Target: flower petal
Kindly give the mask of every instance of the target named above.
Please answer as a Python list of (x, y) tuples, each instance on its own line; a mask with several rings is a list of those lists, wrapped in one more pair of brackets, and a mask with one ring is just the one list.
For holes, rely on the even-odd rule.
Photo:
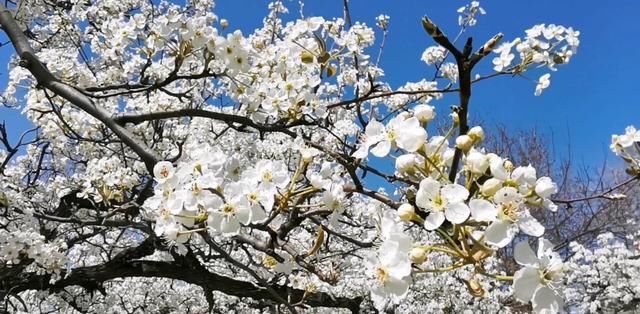
[(401, 148), (406, 150), (409, 152), (415, 152), (426, 143), (427, 138), (427, 134), (425, 130), (419, 125), (419, 122), (415, 116), (404, 121), (402, 127), (396, 129), (397, 136), (396, 141), (397, 145)]
[(441, 226), (445, 219), (445, 215), (441, 212), (432, 212), (425, 218), (424, 223), (424, 225), (427, 230), (434, 230), (440, 227)]
[(544, 256), (546, 256), (553, 251), (554, 245), (548, 240), (544, 238), (540, 238), (539, 237), (538, 242), (537, 256), (540, 258)]
[(371, 150), (371, 152), (374, 156), (379, 157), (385, 157), (389, 152), (391, 148), (391, 142), (387, 140), (382, 140), (374, 146)]
[(405, 295), (408, 291), (409, 285), (409, 280), (404, 280), (392, 279), (385, 283), (385, 291), (389, 294), (390, 294), (396, 298), (399, 299), (405, 296)]
[(374, 119), (372, 119), (367, 125), (366, 130), (365, 128), (365, 133), (368, 138), (374, 137), (382, 135), (385, 131), (385, 126), (381, 123)]
[(523, 302), (529, 302), (532, 298), (536, 290), (540, 285), (540, 280), (538, 274), (538, 268), (526, 267), (515, 272), (514, 277), (513, 285), (515, 298)]
[(533, 309), (535, 313), (557, 313), (561, 310), (563, 306), (563, 302), (562, 298), (558, 295), (550, 288), (546, 286), (541, 286), (535, 292), (533, 296), (532, 301)]
[(418, 191), (416, 195), (416, 205), (422, 208), (429, 209), (430, 207), (431, 200), (435, 199), (439, 195), (441, 186), (439, 182), (431, 178), (424, 178), (420, 183)]
[(527, 241), (521, 241), (516, 244), (514, 250), (514, 258), (519, 265), (534, 267), (538, 265), (538, 259), (536, 255), (531, 248)]
[(443, 197), (447, 199), (447, 201), (451, 203), (456, 202), (460, 202), (464, 201), (468, 198), (469, 194), (468, 190), (464, 187), (460, 185), (456, 184), (449, 184), (442, 187), (441, 193)]
[(499, 210), (490, 202), (486, 200), (478, 199), (472, 199), (469, 203), (471, 214), (474, 220), (479, 221), (495, 221)]
[(457, 203), (452, 203), (448, 205), (447, 209), (445, 211), (445, 216), (447, 220), (455, 224), (460, 224), (467, 220), (470, 214), (470, 209), (465, 203), (461, 202), (455, 202)]
[(240, 224), (236, 218), (234, 217), (226, 217), (224, 218), (223, 218), (220, 224), (220, 232), (224, 233), (225, 234), (237, 234), (240, 228)]
[(515, 231), (512, 224), (510, 222), (501, 220), (497, 220), (487, 227), (485, 231), (485, 236), (486, 242), (497, 247), (501, 248), (509, 244), (515, 235)]
[(535, 237), (539, 237), (543, 235), (546, 229), (538, 222), (536, 218), (527, 213), (522, 215), (517, 219), (517, 224), (521, 231), (527, 234)]

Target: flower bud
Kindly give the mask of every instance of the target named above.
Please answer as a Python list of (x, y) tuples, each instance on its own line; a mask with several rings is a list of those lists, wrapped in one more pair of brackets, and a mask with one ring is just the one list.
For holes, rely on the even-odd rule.
[(465, 152), (469, 151), (473, 145), (473, 141), (471, 137), (467, 135), (461, 135), (456, 138), (456, 148), (457, 148)]
[(489, 166), (489, 160), (485, 154), (475, 150), (474, 150), (466, 156), (465, 162), (467, 169), (471, 172), (475, 174), (484, 174)]
[(467, 135), (469, 135), (475, 144), (484, 140), (485, 139), (485, 135), (483, 130), (480, 126), (476, 126), (472, 128), (467, 132)]
[(484, 182), (480, 189), (483, 195), (488, 197), (493, 196), (501, 187), (502, 189), (502, 182), (499, 180), (495, 178), (490, 178)]
[(405, 203), (400, 206), (397, 211), (399, 217), (402, 221), (409, 222), (415, 217), (415, 209), (412, 205)]
[(611, 200), (622, 200), (627, 198), (627, 195), (620, 193), (616, 193), (612, 194), (607, 194), (605, 197)]
[(420, 247), (414, 247), (409, 253), (409, 257), (413, 264), (420, 264), (424, 263), (427, 259), (427, 254), (426, 250)]
[(514, 170), (514, 166), (512, 162), (508, 160), (505, 160), (503, 166), (506, 171), (511, 172)]
[(228, 20), (224, 19), (221, 19), (220, 21), (220, 25), (223, 30), (227, 28), (229, 25), (229, 24)]
[(435, 117), (434, 107), (429, 105), (417, 105), (414, 109), (414, 115), (421, 123), (425, 123), (430, 121), (434, 119)]
[(471, 279), (465, 281), (465, 283), (468, 289), (470, 294), (475, 297), (480, 297), (484, 296), (485, 292), (485, 291), (482, 286), (477, 279), (473, 278), (469, 278)]
[(414, 167), (418, 164), (418, 158), (413, 154), (405, 154), (400, 156), (396, 159), (395, 166), (398, 173), (402, 175), (407, 174), (412, 174), (416, 171)]
[(542, 198), (547, 198), (552, 195), (558, 192), (558, 188), (556, 184), (548, 177), (542, 177), (537, 180), (535, 187), (535, 191), (538, 196)]
[(457, 126), (459, 123), (459, 115), (455, 112), (454, 112), (450, 114), (451, 117), (455, 126)]
[(315, 59), (314, 55), (311, 53), (307, 51), (303, 51), (301, 54), (301, 61), (306, 64), (313, 63)]

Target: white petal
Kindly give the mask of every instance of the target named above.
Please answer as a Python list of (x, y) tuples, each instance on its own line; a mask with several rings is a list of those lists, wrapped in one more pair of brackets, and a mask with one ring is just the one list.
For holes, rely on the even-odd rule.
[(553, 290), (546, 286), (542, 286), (536, 290), (533, 296), (532, 302), (533, 308), (535, 313), (558, 313), (562, 309), (563, 305), (563, 301), (561, 297), (556, 294)]
[(460, 224), (467, 220), (470, 214), (469, 207), (465, 203), (461, 202), (455, 202), (457, 203), (452, 203), (448, 205), (447, 209), (445, 211), (445, 215), (447, 220), (455, 224)]
[(526, 267), (515, 272), (514, 277), (513, 285), (515, 298), (523, 302), (529, 302), (532, 298), (534, 293), (540, 284), (540, 280), (538, 274), (538, 268)]
[(372, 119), (368, 124), (366, 128), (365, 133), (366, 134), (368, 138), (379, 136), (385, 132), (385, 128), (383, 124), (377, 121)]
[(435, 199), (439, 195), (440, 191), (440, 187), (441, 187), (439, 182), (431, 178), (425, 178), (420, 182), (419, 189), (416, 196), (416, 203), (419, 207), (427, 209), (430, 208), (431, 200)]
[(404, 121), (401, 127), (396, 129), (397, 135), (398, 135), (396, 140), (398, 147), (406, 150), (410, 152), (415, 152), (426, 143), (427, 138), (427, 134), (425, 130), (419, 125), (419, 121), (414, 117), (413, 117)]
[(538, 265), (538, 259), (536, 255), (531, 248), (527, 241), (521, 241), (516, 244), (514, 250), (514, 258), (519, 265), (534, 267)]
[(351, 156), (357, 159), (362, 159), (366, 158), (368, 154), (369, 146), (364, 143), (360, 145), (360, 146)]
[(379, 157), (385, 157), (389, 152), (391, 148), (391, 142), (387, 140), (383, 140), (376, 144), (371, 150), (371, 152), (374, 156)]
[(224, 217), (220, 224), (220, 232), (224, 233), (225, 234), (237, 234), (240, 228), (240, 225), (237, 219), (233, 217)]
[(251, 222), (258, 222), (263, 220), (268, 217), (267, 216), (264, 210), (258, 205), (255, 205), (251, 206)]
[(383, 286), (373, 286), (371, 292), (371, 299), (374, 303), (374, 307), (379, 311), (383, 312), (388, 302), (387, 294), (384, 290)]
[(212, 229), (216, 231), (220, 231), (221, 227), (222, 217), (222, 215), (218, 213), (210, 213), (207, 222), (207, 226)]
[(518, 190), (512, 187), (503, 187), (495, 193), (494, 200), (497, 204), (501, 204), (511, 202), (518, 202), (522, 199), (522, 195), (519, 194)]
[(387, 293), (392, 295), (393, 296), (397, 299), (403, 298), (406, 294), (408, 291), (409, 285), (409, 281), (407, 280), (402, 280), (392, 279), (385, 283), (385, 289)]
[(490, 202), (486, 200), (478, 199), (472, 199), (469, 203), (471, 214), (474, 220), (479, 221), (495, 221), (499, 210)]
[(557, 212), (558, 208), (558, 206), (550, 200), (548, 199), (544, 199), (543, 202), (543, 206), (547, 209), (553, 212)]
[(461, 202), (466, 201), (469, 195), (468, 190), (464, 187), (460, 185), (456, 184), (448, 184), (443, 187), (441, 192), (443, 197), (447, 199), (447, 201), (451, 203), (456, 202)]
[(446, 218), (442, 212), (432, 212), (425, 218), (424, 225), (427, 230), (434, 230), (440, 227)]
[[(398, 250), (393, 259), (388, 265), (388, 270), (391, 277), (398, 279), (402, 279), (407, 276), (411, 275), (411, 262), (408, 257), (408, 251), (403, 251), (399, 244)], [(411, 248), (411, 246), (408, 247)]]
[(243, 204), (238, 206), (236, 209), (235, 217), (239, 223), (246, 224), (248, 224), (251, 220), (251, 211), (250, 209), (247, 205)]
[(521, 231), (527, 234), (535, 237), (539, 237), (543, 235), (545, 231), (545, 229), (534, 217), (527, 213), (520, 216), (517, 221), (517, 224)]
[(541, 258), (548, 255), (553, 251), (554, 245), (548, 240), (544, 238), (539, 238), (538, 241), (537, 257)]
[(535, 191), (538, 196), (542, 198), (547, 198), (556, 193), (557, 193), (558, 189), (557, 185), (548, 177), (542, 177), (537, 180), (535, 188)]
[(498, 220), (493, 222), (490, 226), (488, 226), (485, 232), (485, 236), (486, 242), (497, 247), (501, 248), (509, 244), (515, 235), (515, 231), (513, 226), (509, 221)]

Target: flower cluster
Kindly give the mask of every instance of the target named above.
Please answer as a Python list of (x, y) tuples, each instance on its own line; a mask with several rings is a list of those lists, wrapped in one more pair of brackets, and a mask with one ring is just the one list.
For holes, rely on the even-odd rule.
[(238, 234), (241, 226), (260, 221), (266, 218), (266, 212), (272, 211), (277, 193), (286, 188), (290, 180), (288, 170), (282, 161), (261, 160), (252, 167), (243, 171), (237, 159), (227, 157), (223, 152), (201, 154), (180, 162), (176, 168), (168, 161), (158, 162), (154, 168), (154, 178), (157, 183), (155, 187), (155, 195), (146, 200), (144, 206), (150, 219), (155, 221), (155, 233), (182, 244), (189, 239), (189, 229), (206, 221), (206, 226), (211, 232), (226, 235)]
[(458, 18), (458, 24), (461, 26), (475, 26), (477, 22), (477, 17), (478, 13), (485, 16), (486, 12), (481, 6), (479, 1), (471, 1), (470, 3), (460, 8), (456, 11), (460, 14)]
[[(384, 124), (373, 119), (367, 124), (358, 149), (353, 153), (353, 157), (361, 159), (367, 158), (369, 151), (376, 157), (385, 157), (393, 152), (398, 153), (396, 160), (396, 173), (414, 184), (412, 195), (398, 209), (398, 216), (402, 221), (422, 224), (425, 230), (440, 232), (447, 241), (449, 230), (453, 230), (453, 236), (462, 238), (462, 246), (455, 240), (446, 244), (452, 255), (454, 261), (467, 255), (479, 265), (496, 250), (510, 244), (519, 231), (534, 237), (541, 237), (546, 229), (530, 213), (529, 208), (544, 208), (556, 212), (557, 206), (548, 198), (559, 190), (556, 185), (549, 177), (538, 177), (535, 168), (528, 166), (515, 167), (510, 161), (492, 153), (487, 153), (479, 146), (485, 136), (481, 127), (473, 127), (467, 134), (457, 137), (455, 148), (449, 145), (450, 132), (443, 136), (428, 137), (425, 128), (433, 114), (425, 105), (418, 105), (415, 109), (399, 114)], [(463, 152), (463, 169), (452, 183), (447, 176), (456, 149)], [(547, 262), (541, 262), (522, 261), (521, 265), (547, 267)], [(386, 241), (382, 244), (385, 254), (398, 250)], [(547, 242), (542, 242), (540, 252), (551, 254)], [(546, 308), (550, 305), (534, 301), (534, 307)], [(422, 260), (421, 253), (413, 252), (417, 261)], [(518, 298), (526, 302), (532, 300), (530, 296)], [(547, 301), (547, 290), (540, 297)], [(457, 183), (458, 179), (464, 179), (464, 184)], [(389, 292), (396, 297), (402, 294)], [(554, 257), (554, 263), (561, 263)], [(373, 294), (380, 294), (378, 289)], [(402, 251), (406, 256), (408, 251)]]
[[(540, 66), (547, 66), (550, 70), (555, 71), (557, 65), (566, 64), (576, 52), (580, 42), (579, 39), (580, 32), (576, 31), (572, 28), (553, 24), (538, 24), (526, 31), (526, 36), (524, 39), (518, 38), (510, 42), (503, 43), (493, 51), (499, 56), (493, 58), (494, 70), (498, 72), (506, 72), (519, 73), (525, 71), (528, 67), (533, 65)], [(545, 73), (539, 79), (536, 86), (535, 95), (538, 96), (550, 85), (550, 73)], [(513, 65), (515, 55), (513, 51), (514, 46), (520, 58), (518, 64)]]
[[(66, 267), (67, 259), (64, 253), (66, 246), (65, 241), (46, 242), (44, 236), (39, 233), (32, 230), (15, 230), (11, 232), (0, 230), (0, 264), (18, 265), (24, 261), (33, 262), (38, 266), (37, 271), (55, 274), (59, 274), (61, 270)], [(57, 280), (60, 277), (52, 276), (51, 281)]]
[[(388, 34), (389, 16), (379, 15), (371, 25), (346, 19), (305, 16), (289, 21), (282, 20), (288, 11), (281, 0), (271, 3), (262, 26), (250, 34), (229, 28), (234, 24), (213, 14), (213, 0), (191, 0), (186, 9), (176, 4), (131, 0), (75, 4), (59, 12), (27, 0), (18, 14), (34, 33), (36, 55), (60, 82), (102, 111), (97, 116), (58, 95), (52, 98), (25, 67), (12, 66), (4, 98), (14, 106), (26, 85), (24, 112), (40, 130), (33, 142), (25, 145), (25, 155), (4, 165), (0, 196), (0, 263), (38, 273), (91, 268), (87, 276), (117, 266), (141, 276), (169, 274), (158, 282), (131, 278), (96, 283), (107, 295), (85, 293), (90, 287), (59, 287), (67, 293), (56, 296), (19, 292), (26, 301), (62, 311), (74, 303), (76, 310), (100, 312), (143, 308), (157, 312), (206, 311), (204, 302), (217, 311), (259, 312), (265, 298), (276, 307), (317, 305), (359, 307), (362, 312), (396, 310), (401, 312), (448, 311), (499, 312), (507, 302), (530, 303), (536, 313), (553, 313), (566, 309), (597, 310), (619, 309), (637, 299), (636, 287), (628, 283), (608, 283), (612, 288), (593, 300), (577, 297), (582, 291), (600, 292), (603, 280), (623, 276), (637, 277), (637, 265), (630, 251), (612, 244), (598, 244), (609, 251), (573, 244), (568, 268), (545, 236), (547, 217), (563, 214), (550, 198), (559, 191), (552, 179), (527, 163), (520, 165), (487, 149), (483, 127), (467, 125), (474, 107), (465, 102), (447, 112), (437, 103), (451, 93), (461, 94), (476, 82), (452, 60), (465, 54), (443, 43), (426, 48), (420, 59), (437, 70), (433, 78), (403, 83), (393, 88), (370, 54)], [(571, 60), (579, 44), (579, 32), (561, 26), (540, 24), (527, 31), (525, 36), (494, 48), (499, 37), (476, 52), (495, 52), (494, 73), (482, 79), (504, 74), (519, 74), (536, 65), (552, 69)], [(632, 174), (640, 174), (640, 133), (630, 126), (624, 135), (613, 136), (612, 149), (629, 163)], [(485, 12), (475, 0), (458, 10), (461, 34)], [(234, 284), (217, 286), (213, 295), (199, 275)], [(550, 86), (550, 73), (536, 80), (536, 96)], [(606, 261), (623, 258), (625, 270), (607, 270)], [(253, 297), (236, 287), (267, 288)], [(92, 55), (75, 55), (79, 43)], [(594, 273), (590, 278), (577, 280), (579, 272)], [(12, 152), (0, 151), (0, 158), (11, 158)], [(622, 293), (624, 284), (632, 286), (633, 291)], [(280, 291), (291, 292), (282, 301)], [(528, 244), (537, 241), (535, 252)]]
[(114, 156), (95, 159), (91, 159), (86, 166), (86, 171), (87, 175), (82, 185), (84, 189), (79, 193), (79, 197), (90, 198), (97, 202), (122, 202), (125, 198), (125, 194), (140, 183), (140, 177), (139, 173), (143, 171), (143, 166), (140, 162), (135, 162), (132, 167), (123, 167), (120, 159)]
[(640, 284), (637, 279), (640, 274), (640, 261), (638, 257), (638, 247), (637, 235), (624, 239), (616, 238), (612, 233), (605, 233), (598, 236), (594, 244), (584, 245), (574, 242), (570, 244), (571, 256), (567, 262), (567, 284), (566, 294), (568, 307), (576, 312), (589, 313), (616, 312), (626, 309), (634, 308), (640, 297)]
[(610, 147), (613, 152), (624, 160), (628, 165), (628, 172), (631, 174), (636, 175), (640, 174), (640, 132), (633, 126), (628, 126), (625, 130), (625, 134), (619, 135), (612, 135), (612, 139)]
[(406, 295), (412, 282), (411, 275), (412, 271), (410, 255), (412, 251), (412, 240), (402, 230), (402, 226), (396, 222), (396, 214), (390, 211), (384, 211), (381, 216), (380, 223), (381, 237), (382, 241), (377, 250), (369, 255), (365, 261), (367, 272), (371, 279), (371, 296), (376, 308), (380, 309), (384, 309), (387, 303), (398, 304)]

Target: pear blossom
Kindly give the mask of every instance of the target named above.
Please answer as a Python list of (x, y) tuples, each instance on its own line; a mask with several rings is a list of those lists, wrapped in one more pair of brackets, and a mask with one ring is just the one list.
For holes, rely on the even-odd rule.
[(445, 48), (441, 46), (431, 46), (426, 49), (423, 53), (420, 60), (424, 61), (427, 65), (431, 65), (440, 63), (440, 62), (444, 61), (445, 58), (447, 53)]
[(485, 134), (483, 128), (480, 126), (474, 126), (467, 132), (467, 136), (468, 135), (473, 139), (474, 143), (477, 143), (483, 141), (485, 138)]
[(457, 184), (453, 184), (441, 185), (441, 183), (431, 178), (426, 178), (420, 182), (419, 190), (416, 195), (416, 203), (419, 207), (429, 211), (429, 215), (425, 218), (424, 225), (427, 230), (435, 230), (441, 226), (445, 219), (455, 224), (460, 224), (467, 220), (470, 214), (468, 206), (464, 203), (468, 197), (469, 193), (466, 188)]
[(456, 11), (460, 14), (458, 18), (458, 24), (461, 26), (472, 26), (476, 25), (477, 21), (476, 16), (478, 13), (485, 16), (486, 12), (481, 6), (479, 1), (471, 1), (470, 3), (460, 8)]
[(345, 208), (345, 194), (341, 185), (334, 184), (328, 189), (324, 191), (322, 198), (325, 207), (332, 212), (329, 219), (331, 225), (335, 227), (338, 223), (338, 219), (340, 215), (344, 212)]
[(415, 247), (414, 249), (413, 247), (409, 253), (409, 257), (412, 263), (416, 264), (420, 264), (424, 263), (427, 259), (427, 252), (424, 248), (420, 247)]
[[(2, 30), (29, 29), (31, 39), (56, 39), (27, 41), (58, 84), (47, 94), (33, 69), (10, 61), (7, 86), (1, 96), (4, 104), (18, 107), (36, 129), (17, 144), (0, 131), (0, 226), (0, 262), (5, 282), (20, 282), (26, 276), (39, 285), (9, 285), (10, 291), (0, 287), (10, 311), (123, 312), (140, 309), (150, 312), (257, 312), (265, 303), (275, 309), (289, 306), (313, 312), (327, 312), (314, 306), (333, 308), (347, 305), (351, 311), (373, 312), (367, 293), (377, 311), (409, 312), (499, 312), (512, 292), (487, 276), (505, 271), (503, 254), (493, 252), (520, 231), (538, 237), (545, 230), (529, 213), (530, 205), (558, 209), (549, 198), (559, 188), (549, 177), (538, 177), (533, 166), (514, 167), (509, 161), (478, 147), (486, 136), (479, 125), (458, 138), (454, 134), (464, 117), (446, 109), (456, 89), (460, 69), (443, 46), (427, 47), (420, 59), (436, 68), (432, 78), (398, 84), (390, 78), (383, 61), (371, 54), (389, 33), (389, 17), (383, 14), (376, 18), (377, 29), (349, 19), (309, 16), (300, 2), (298, 14), (287, 14), (286, 1), (272, 1), (261, 24), (249, 34), (230, 28), (233, 24), (212, 12), (216, 2), (207, 0), (184, 3), (106, 0), (82, 5), (63, 3), (56, 10), (36, 3), (6, 4), (13, 13), (2, 18)], [(499, 55), (489, 67), (518, 74), (544, 65), (553, 71), (576, 55), (580, 33), (562, 25), (542, 24), (492, 51)], [(535, 310), (555, 307), (544, 287), (560, 296), (555, 274), (544, 269), (544, 256), (529, 264), (516, 245), (518, 263), (538, 270), (538, 286), (528, 297), (528, 270), (517, 273), (516, 298), (533, 301)], [(638, 148), (635, 128), (611, 143), (627, 161)], [(461, 34), (484, 12), (477, 0), (459, 9)], [(70, 284), (80, 275), (99, 283), (100, 295)], [(74, 102), (54, 90), (61, 86), (91, 101)], [(287, 295), (252, 294), (233, 287), (264, 288)], [(212, 292), (199, 277), (231, 283)], [(442, 116), (451, 132), (440, 132), (435, 106), (446, 111)], [(135, 272), (114, 281), (92, 277), (110, 278), (123, 266)], [(538, 81), (540, 91), (549, 86), (549, 77)], [(78, 56), (78, 42), (91, 56)], [(628, 292), (619, 299), (630, 303), (635, 296)], [(20, 28), (5, 27), (15, 16)], [(366, 162), (369, 152), (383, 160)], [(435, 231), (448, 220), (454, 227)], [(427, 126), (440, 133), (427, 137)], [(620, 197), (614, 190), (603, 198)], [(475, 265), (457, 265), (473, 259)]]
[(290, 180), (286, 166), (283, 162), (279, 161), (263, 160), (259, 160), (254, 167), (244, 172), (243, 177), (247, 180), (255, 180), (259, 182), (259, 188), (266, 192), (275, 193), (277, 189), (285, 189)]
[(502, 53), (497, 57), (494, 58), (492, 62), (493, 62), (494, 66), (494, 70), (498, 72), (502, 71), (507, 68), (510, 67), (512, 62), (515, 57), (516, 56), (508, 51), (506, 52), (508, 53)]
[(166, 161), (161, 161), (156, 164), (153, 169), (154, 175), (155, 180), (159, 183), (163, 183), (173, 178), (175, 174), (175, 170), (173, 166), (170, 162)]
[(541, 177), (536, 181), (535, 190), (537, 196), (544, 199), (549, 197), (554, 194), (558, 192), (558, 188), (556, 184), (548, 177)]
[(407, 118), (402, 115), (398, 115), (388, 123), (386, 127), (381, 123), (375, 120), (370, 121), (365, 130), (364, 140), (360, 147), (352, 156), (362, 159), (366, 157), (370, 148), (373, 155), (377, 157), (383, 157), (387, 155), (391, 149), (397, 147), (405, 150), (409, 152), (415, 152), (425, 144), (427, 137), (426, 130), (420, 126), (418, 119), (414, 117)]
[(396, 304), (407, 294), (411, 280), (411, 262), (408, 257), (407, 253), (399, 249), (399, 243), (392, 241), (385, 241), (379, 248), (376, 254), (369, 255), (365, 262), (367, 272), (372, 279), (371, 290), (371, 297), (377, 309), (382, 310), (388, 302)]
[(404, 154), (397, 157), (395, 164), (396, 171), (399, 175), (404, 176), (410, 176), (416, 173), (417, 169), (415, 168), (420, 165), (424, 164), (424, 157), (417, 154)]
[(468, 151), (472, 148), (473, 144), (473, 141), (471, 137), (465, 134), (457, 137), (455, 141), (456, 145), (456, 149), (457, 148), (463, 151)]
[(413, 115), (422, 123), (427, 123), (434, 119), (436, 115), (435, 111), (433, 106), (424, 104), (421, 104), (414, 107)]
[(619, 135), (612, 135), (611, 139), (612, 137), (610, 148), (613, 152), (620, 156), (623, 152), (630, 153), (634, 156), (638, 156), (640, 153), (636, 150), (630, 150), (628, 149), (640, 142), (640, 131), (633, 126), (629, 126), (625, 128), (625, 134)]
[(531, 236), (540, 237), (544, 232), (545, 228), (529, 213), (524, 204), (524, 198), (514, 187), (503, 187), (495, 193), (493, 201), (495, 205), (481, 201), (475, 201), (470, 204), (470, 209), (473, 217), (481, 221), (489, 221), (492, 223), (485, 229), (485, 239), (487, 243), (501, 248), (509, 244), (513, 239), (519, 230)]
[(535, 93), (534, 93), (536, 96), (540, 96), (543, 90), (549, 87), (550, 83), (550, 74), (548, 73), (544, 74), (539, 78), (539, 79), (536, 86)]
[(245, 225), (251, 221), (251, 208), (248, 200), (242, 192), (242, 188), (240, 183), (226, 185), (224, 192), (225, 199), (218, 197), (214, 197), (208, 208), (208, 217), (207, 224), (210, 229), (215, 232), (219, 232), (225, 235), (234, 235), (238, 233), (242, 224)]
[(524, 267), (515, 272), (513, 281), (514, 295), (521, 302), (532, 302), (534, 312), (539, 313), (557, 313), (563, 310), (562, 286), (564, 270), (564, 265), (559, 254), (553, 251), (553, 245), (546, 239), (540, 238), (538, 242), (537, 254), (532, 250), (527, 241), (518, 242), (514, 249), (514, 257), (517, 263)]
[(465, 158), (465, 166), (467, 170), (474, 174), (480, 175), (484, 174), (489, 167), (490, 163), (489, 159), (486, 154), (483, 153), (474, 149), (472, 149)]
[(405, 204), (400, 205), (397, 212), (398, 212), (398, 217), (403, 221), (407, 222), (412, 221), (416, 214), (415, 213), (415, 208), (410, 204), (405, 203)]

